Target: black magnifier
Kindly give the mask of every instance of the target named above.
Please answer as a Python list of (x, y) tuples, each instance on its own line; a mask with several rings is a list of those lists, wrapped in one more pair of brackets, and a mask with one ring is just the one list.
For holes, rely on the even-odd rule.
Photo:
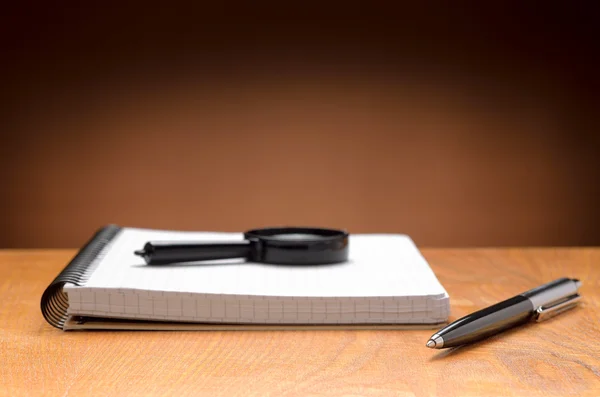
[(250, 230), (244, 233), (244, 240), (237, 242), (196, 242), (163, 241), (147, 242), (141, 250), (135, 251), (136, 255), (141, 256), (147, 264), (164, 265), (175, 263), (241, 258), (253, 262), (288, 265), (313, 265), (339, 263), (348, 260), (349, 242), (348, 233), (342, 230), (318, 228), (292, 227), (268, 228)]

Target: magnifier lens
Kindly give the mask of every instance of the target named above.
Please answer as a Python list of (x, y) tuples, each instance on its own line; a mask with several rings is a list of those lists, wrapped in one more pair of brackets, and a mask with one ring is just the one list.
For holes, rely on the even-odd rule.
[(282, 234), (278, 234), (271, 237), (276, 238), (279, 240), (292, 240), (296, 241), (311, 240), (322, 238), (323, 236), (315, 234), (299, 233), (287, 233)]

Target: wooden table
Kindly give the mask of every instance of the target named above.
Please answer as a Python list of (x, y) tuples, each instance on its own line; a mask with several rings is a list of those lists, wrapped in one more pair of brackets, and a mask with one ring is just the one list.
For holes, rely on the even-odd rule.
[(80, 396), (85, 395), (235, 395), (414, 396), (480, 396), (484, 395), (521, 396), (600, 396), (600, 287), (600, 249), (423, 249), (424, 254), (451, 296), (451, 320), (555, 278), (567, 276), (581, 278), (583, 300), (579, 307), (543, 323), (533, 323), (468, 347), (439, 351), (427, 349), (424, 344), (433, 331), (356, 331), (152, 332), (63, 332), (48, 325), (41, 315), (39, 301), (44, 288), (74, 254), (74, 250), (54, 250), (0, 251), (1, 308), (0, 393), (13, 396), (24, 395)]

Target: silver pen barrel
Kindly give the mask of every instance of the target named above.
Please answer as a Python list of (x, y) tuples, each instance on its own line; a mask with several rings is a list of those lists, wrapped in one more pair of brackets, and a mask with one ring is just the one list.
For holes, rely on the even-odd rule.
[(577, 279), (561, 278), (540, 286), (531, 290), (525, 292), (519, 295), (524, 296), (530, 300), (535, 308), (552, 305), (554, 303), (559, 302), (577, 294), (577, 292), (581, 285), (581, 282)]

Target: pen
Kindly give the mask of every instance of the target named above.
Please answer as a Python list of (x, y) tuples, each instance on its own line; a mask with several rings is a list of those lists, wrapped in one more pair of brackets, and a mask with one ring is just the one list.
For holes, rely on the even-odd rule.
[(574, 307), (582, 297), (577, 293), (582, 283), (577, 279), (562, 278), (558, 279), (466, 316), (451, 323), (430, 337), (425, 346), (434, 349), (449, 348), (478, 341), (534, 319), (538, 322), (545, 320)]

